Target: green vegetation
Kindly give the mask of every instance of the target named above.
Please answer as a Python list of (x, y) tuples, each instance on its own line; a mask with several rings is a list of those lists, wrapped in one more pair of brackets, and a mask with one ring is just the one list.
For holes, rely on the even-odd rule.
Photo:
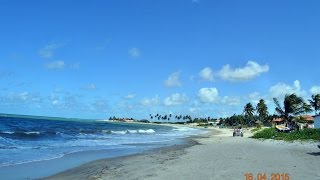
[(205, 124), (201, 123), (196, 126), (207, 128), (208, 126), (208, 124)]
[(253, 133), (258, 131), (262, 129), (260, 126), (260, 128), (258, 127), (251, 130), (252, 134)]
[(256, 109), (257, 112), (259, 117), (259, 121), (265, 124), (269, 123), (268, 122), (268, 108), (266, 104), (265, 103), (264, 99), (260, 99), (259, 103), (257, 104)]
[(244, 109), (243, 113), (248, 116), (251, 117), (253, 116), (255, 110), (252, 104), (251, 103), (247, 103), (244, 108)]
[(310, 100), (309, 98), (309, 100), (310, 104), (313, 108), (315, 112), (316, 115), (320, 109), (320, 94), (315, 94), (317, 95), (312, 95)]
[(267, 128), (265, 129), (264, 129), (255, 133), (252, 137), (252, 138), (259, 139), (271, 139), (288, 141), (301, 140), (314, 140), (318, 141), (320, 138), (320, 129), (304, 129), (299, 131), (295, 131), (288, 133), (279, 132), (274, 128)]
[(302, 97), (300, 97), (295, 94), (289, 94), (291, 95), (286, 94), (284, 99), (283, 106), (282, 108), (277, 98), (273, 98), (274, 102), (276, 106), (275, 110), (279, 115), (285, 119), (285, 120), (290, 122), (292, 120), (292, 116), (294, 116), (309, 112), (312, 112), (311, 105), (305, 103)]

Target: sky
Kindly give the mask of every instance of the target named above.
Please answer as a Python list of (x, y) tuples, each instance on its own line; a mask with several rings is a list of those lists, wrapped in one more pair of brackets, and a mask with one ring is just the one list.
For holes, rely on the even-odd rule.
[(0, 113), (7, 113), (66, 117), (103, 119), (112, 116), (142, 119), (149, 118), (149, 114), (166, 113), (189, 115), (196, 117), (224, 117), (236, 114), (241, 114), (246, 103), (250, 102), (255, 106), (261, 97), (266, 100), (270, 114), (274, 113), (274, 105), (272, 98), (278, 98), (281, 102), (286, 93), (295, 93), (307, 100), (313, 94), (320, 93), (320, 81), (318, 68), (320, 64), (320, 2), (315, 0), (306, 1), (288, 0), (151, 0), (99, 0), (83, 1), (48, 0), (38, 1), (0, 0)]

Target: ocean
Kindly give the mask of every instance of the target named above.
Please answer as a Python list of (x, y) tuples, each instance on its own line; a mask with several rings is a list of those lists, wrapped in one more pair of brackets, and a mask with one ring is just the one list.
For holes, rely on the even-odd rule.
[[(183, 138), (204, 132), (202, 130), (186, 127), (157, 125), (153, 124), (129, 123), (113, 122), (93, 120), (66, 120), (40, 119), (9, 117), (0, 117), (0, 175), (9, 179), (24, 179), (28, 178), (33, 179), (48, 176), (93, 160), (115, 157), (138, 153), (160, 147), (168, 146), (176, 144), (180, 144), (184, 142)], [(39, 171), (35, 171), (35, 169), (46, 166), (45, 170)]]

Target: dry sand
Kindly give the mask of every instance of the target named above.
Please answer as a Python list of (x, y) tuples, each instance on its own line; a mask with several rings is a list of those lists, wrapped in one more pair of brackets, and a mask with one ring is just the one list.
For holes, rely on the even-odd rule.
[(158, 149), (154, 151), (141, 154), (124, 157), (95, 161), (50, 177), (47, 179), (89, 179), (124, 180), (128, 179), (133, 180), (143, 179), (158, 180), (184, 180), (221, 179), (225, 180), (234, 179), (245, 179), (245, 173), (251, 173), (256, 180), (258, 173), (266, 173), (268, 179), (270, 179), (272, 173), (288, 173), (291, 179), (295, 180), (308, 179), (306, 180), (320, 179), (320, 150), (316, 147), (317, 143), (296, 142), (292, 143), (270, 140), (265, 141), (248, 138), (251, 134), (248, 130), (245, 134), (245, 137), (232, 137), (232, 130), (228, 129), (222, 129), (210, 128), (212, 131), (205, 136), (191, 138), (187, 144)]

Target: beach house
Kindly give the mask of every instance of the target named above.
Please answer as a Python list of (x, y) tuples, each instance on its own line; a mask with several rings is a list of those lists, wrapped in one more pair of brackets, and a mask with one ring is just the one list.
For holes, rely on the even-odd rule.
[(302, 116), (295, 117), (294, 120), (299, 127), (300, 129), (309, 128), (314, 128), (314, 117), (310, 115), (300, 115)]
[(277, 125), (281, 125), (285, 123), (285, 119), (283, 118), (274, 118), (272, 121), (273, 126), (275, 127)]

